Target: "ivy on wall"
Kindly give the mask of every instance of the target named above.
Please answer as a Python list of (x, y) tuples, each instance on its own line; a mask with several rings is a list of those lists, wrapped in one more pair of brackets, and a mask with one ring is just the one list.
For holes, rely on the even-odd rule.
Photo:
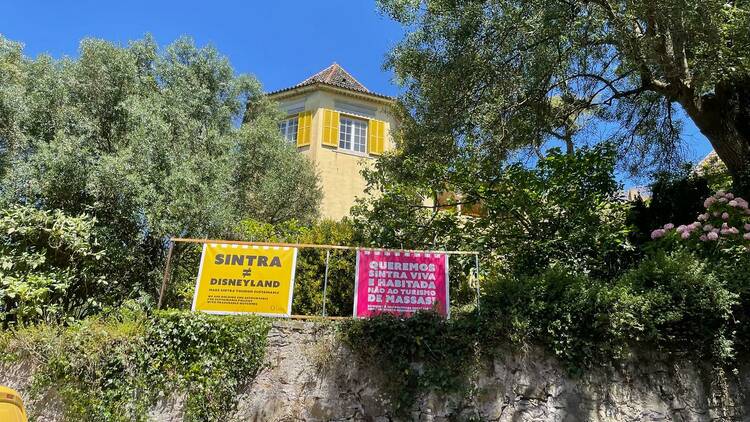
[(430, 391), (448, 393), (464, 391), (469, 387), (467, 374), (474, 365), (478, 348), (476, 343), (478, 326), (474, 318), (462, 317), (449, 320), (434, 312), (420, 312), (409, 318), (401, 318), (387, 314), (368, 319), (343, 321), (338, 327), (340, 339), (352, 350), (359, 359), (381, 372), (385, 391), (390, 396), (392, 408), (397, 415), (404, 415), (411, 407), (420, 394)]
[(65, 420), (86, 421), (146, 421), (148, 410), (157, 400), (176, 394), (185, 396), (184, 421), (224, 420), (237, 406), (237, 393), (258, 373), (264, 359), (270, 321), (257, 317), (213, 316), (199, 313), (179, 312), (162, 312), (148, 318), (143, 314), (125, 309), (116, 317), (87, 319), (70, 326), (41, 325), (4, 333), (0, 345), (9, 352), (5, 359), (28, 358), (38, 363), (33, 382), (32, 394), (38, 397), (50, 390), (56, 391), (63, 401)]
[(521, 350), (531, 345), (539, 346), (558, 359), (573, 377), (596, 367), (607, 366), (630, 356), (634, 350), (653, 350), (666, 357), (698, 359), (731, 369), (748, 359), (749, 330), (743, 328), (747, 323), (749, 274), (746, 250), (742, 250), (734, 265), (710, 266), (685, 249), (669, 253), (661, 252), (644, 260), (636, 267), (614, 280), (603, 281), (554, 266), (540, 275), (523, 277), (492, 273), (483, 286), (480, 312), (454, 312), (448, 321), (433, 313), (418, 313), (408, 319), (384, 314), (370, 319), (344, 321), (339, 326), (339, 337), (362, 363), (383, 375), (383, 387), (390, 397), (394, 415), (406, 415), (419, 397), (430, 392), (470, 397), (472, 373), (484, 357), (493, 358), (506, 346)]

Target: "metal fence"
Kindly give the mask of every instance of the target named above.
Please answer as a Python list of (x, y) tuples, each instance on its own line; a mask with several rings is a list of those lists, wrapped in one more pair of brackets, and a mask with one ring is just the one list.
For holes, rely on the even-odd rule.
[(374, 250), (388, 252), (429, 253), (438, 253), (450, 255), (473, 256), (474, 260), (473, 274), (476, 281), (476, 305), (479, 312), (479, 297), (480, 289), (478, 281), (480, 268), (479, 257), (479, 251), (457, 251), (435, 250), (412, 250), (335, 245), (299, 243), (266, 242), (223, 240), (186, 238), (171, 238), (169, 242), (162, 284), (160, 290), (157, 309), (162, 309), (165, 293), (171, 277), (171, 268), (173, 251), (176, 243), (196, 244), (217, 243), (228, 243), (242, 245), (283, 247), (302, 249), (326, 249), (325, 270), (324, 275), (323, 294), (322, 315), (290, 315), (292, 319), (324, 318), (329, 319), (347, 319), (352, 317), (331, 317), (326, 314), (326, 299), (328, 284), (328, 274), (330, 254), (331, 250)]

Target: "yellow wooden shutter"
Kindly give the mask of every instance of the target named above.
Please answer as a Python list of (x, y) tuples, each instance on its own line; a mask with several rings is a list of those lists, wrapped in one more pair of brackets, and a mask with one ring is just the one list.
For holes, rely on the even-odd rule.
[(306, 111), (298, 114), (298, 118), (297, 141), (297, 147), (301, 147), (310, 145), (311, 141), (312, 111)]
[(323, 109), (323, 124), (322, 145), (337, 147), (339, 139), (339, 112), (328, 109)]
[(383, 153), (385, 148), (385, 122), (377, 120), (371, 119), (368, 125), (368, 152), (371, 154), (379, 155)]

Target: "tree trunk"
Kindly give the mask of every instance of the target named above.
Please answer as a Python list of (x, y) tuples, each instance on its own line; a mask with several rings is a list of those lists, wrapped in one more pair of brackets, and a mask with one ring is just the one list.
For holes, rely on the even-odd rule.
[(750, 195), (750, 76), (742, 78), (718, 83), (715, 88), (715, 92), (704, 95), (696, 101), (690, 101), (690, 104), (683, 104), (688, 114), (702, 133), (708, 138), (718, 156), (725, 164), (733, 180), (736, 189), (741, 195)]

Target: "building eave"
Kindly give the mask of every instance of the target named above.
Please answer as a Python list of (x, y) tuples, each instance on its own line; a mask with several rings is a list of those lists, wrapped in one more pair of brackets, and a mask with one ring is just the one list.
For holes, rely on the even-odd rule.
[(318, 90), (324, 90), (355, 98), (375, 101), (385, 105), (393, 105), (396, 101), (395, 97), (374, 93), (344, 88), (334, 85), (322, 82), (315, 82), (313, 83), (291, 87), (271, 92), (266, 94), (269, 98), (277, 101)]

